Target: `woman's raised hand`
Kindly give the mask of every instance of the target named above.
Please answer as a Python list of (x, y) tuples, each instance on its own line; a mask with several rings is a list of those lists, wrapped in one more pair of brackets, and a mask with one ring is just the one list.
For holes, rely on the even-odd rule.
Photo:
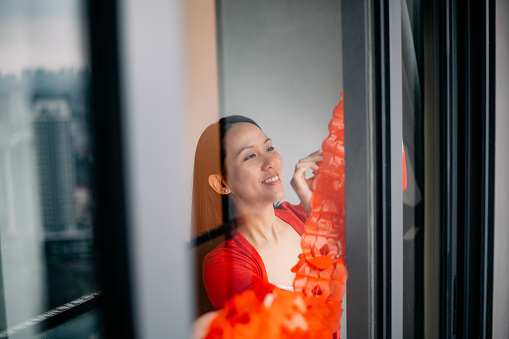
[(302, 159), (296, 164), (294, 174), (290, 183), (300, 200), (308, 216), (310, 212), (310, 201), (312, 193), (312, 188), (314, 177), (306, 178), (306, 171), (310, 169), (314, 171), (318, 170), (318, 166), (316, 163), (322, 161), (321, 151), (319, 150)]

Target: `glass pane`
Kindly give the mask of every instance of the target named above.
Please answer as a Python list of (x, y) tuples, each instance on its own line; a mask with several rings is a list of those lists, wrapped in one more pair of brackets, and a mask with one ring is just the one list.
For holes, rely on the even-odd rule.
[[(260, 127), (282, 158), (283, 165), (278, 177), (284, 187), (284, 198), (280, 201), (298, 205), (300, 200), (290, 184), (297, 162), (321, 148), (322, 142), (328, 135), (328, 124), (332, 117), (332, 111), (339, 101), (342, 88), (341, 2), (333, 0), (316, 3), (307, 1), (284, 0), (274, 1), (226, 1), (217, 1), (218, 39), (219, 117), (240, 115), (253, 119)], [(205, 241), (197, 247), (197, 279), (201, 280), (202, 262), (205, 255), (223, 241), (224, 237), (200, 238)], [(271, 279), (270, 265), (260, 252), (254, 251), (249, 260), (261, 260), (270, 282), (292, 289), (292, 279), (287, 279), (284, 284), (276, 278)], [(197, 286), (198, 314), (212, 308), (203, 286)], [(213, 225), (196, 222), (200, 217), (195, 216), (195, 235), (212, 235), (206, 232), (221, 225), (221, 219)], [(295, 247), (300, 251), (300, 236), (296, 236)], [(343, 322), (346, 318), (346, 302), (343, 306)], [(341, 332), (346, 333), (346, 323), (342, 322)], [(233, 238), (244, 237), (240, 230)], [(296, 254), (292, 266), (299, 262)], [(208, 220), (212, 219), (212, 212), (206, 215)], [(284, 280), (289, 277), (282, 275), (277, 276)]]
[(404, 219), (403, 250), (403, 277), (404, 281), (403, 300), (403, 333), (405, 338), (422, 338), (424, 334), (424, 220), (424, 169), (423, 165), (424, 157), (423, 139), (424, 131), (422, 87), (423, 82), (422, 73), (422, 26), (420, 4), (420, 0), (408, 0), (402, 2), (402, 19), (403, 83), (403, 142), (405, 154), (407, 177), (407, 187), (403, 195), (403, 215)]
[[(97, 291), (99, 287), (95, 278), (95, 256), (92, 215), (93, 198), (91, 168), (92, 163), (90, 123), (89, 87), (90, 73), (88, 58), (87, 21), (82, 1), (37, 1), (0, 2), (0, 129), (0, 245), (1, 265), (0, 296), (0, 331), (11, 329), (25, 321), (64, 304)], [(33, 334), (36, 330), (36, 325), (24, 331)]]

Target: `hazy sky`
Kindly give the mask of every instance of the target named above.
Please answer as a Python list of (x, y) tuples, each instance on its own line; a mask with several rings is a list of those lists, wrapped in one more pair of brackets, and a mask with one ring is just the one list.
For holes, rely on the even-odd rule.
[(66, 67), (80, 67), (88, 65), (86, 45), (87, 40), (86, 23), (81, 1), (77, 0), (0, 0), (0, 73), (18, 73), (24, 68), (42, 67), (55, 70)]

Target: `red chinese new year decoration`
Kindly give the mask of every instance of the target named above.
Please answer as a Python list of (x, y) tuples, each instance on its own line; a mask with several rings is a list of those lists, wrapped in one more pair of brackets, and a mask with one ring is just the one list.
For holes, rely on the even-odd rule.
[(341, 303), (346, 290), (347, 272), (345, 266), (345, 193), (344, 182), (345, 176), (344, 123), (343, 100), (333, 109), (333, 117), (328, 126), (329, 136), (322, 142), (322, 155), (323, 159), (315, 174), (310, 213), (305, 225), (305, 232), (301, 240), (302, 254), (299, 255), (299, 262), (292, 270), (296, 275), (293, 286), (295, 291), (302, 291), (305, 296), (315, 296), (331, 306), (332, 312), (322, 314), (324, 326), (329, 329), (331, 335), (338, 330), (342, 313)]

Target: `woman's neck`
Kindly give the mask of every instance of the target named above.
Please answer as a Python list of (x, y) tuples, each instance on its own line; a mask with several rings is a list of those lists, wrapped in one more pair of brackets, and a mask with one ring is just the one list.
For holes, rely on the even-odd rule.
[(237, 228), (248, 241), (253, 245), (261, 245), (269, 243), (277, 243), (279, 239), (278, 232), (278, 219), (275, 214), (273, 206), (270, 205), (264, 208), (259, 208), (255, 210), (245, 211), (238, 211), (237, 224)]

